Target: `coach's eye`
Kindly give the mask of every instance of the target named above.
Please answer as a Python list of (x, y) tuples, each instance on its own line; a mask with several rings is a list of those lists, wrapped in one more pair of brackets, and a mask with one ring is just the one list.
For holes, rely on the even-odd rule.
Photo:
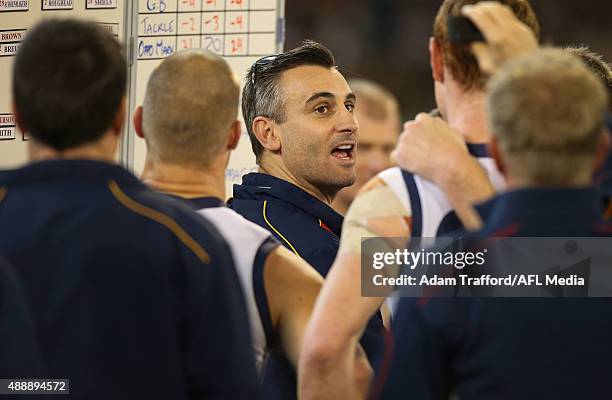
[(350, 112), (353, 112), (355, 108), (355, 105), (352, 103), (346, 103), (345, 105), (346, 109)]
[(328, 112), (329, 111), (329, 107), (326, 105), (322, 105), (315, 108), (315, 112), (316, 112), (320, 114), (324, 114)]

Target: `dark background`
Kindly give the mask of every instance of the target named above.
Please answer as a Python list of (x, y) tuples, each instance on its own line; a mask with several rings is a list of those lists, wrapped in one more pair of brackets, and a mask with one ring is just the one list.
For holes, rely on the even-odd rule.
[[(429, 66), (428, 41), (432, 31), (433, 20), (442, 0), (286, 0), (285, 6), (286, 26), (285, 50), (295, 47), (304, 39), (312, 39), (323, 43), (333, 51), (342, 72), (348, 77), (361, 77), (375, 80), (393, 92), (399, 99), (404, 119), (412, 119), (416, 113), (434, 108), (433, 87)], [(608, 63), (612, 62), (612, 3), (607, 0), (532, 0), (531, 3), (540, 21), (543, 43), (560, 46), (567, 45), (587, 45), (596, 52), (602, 54)]]

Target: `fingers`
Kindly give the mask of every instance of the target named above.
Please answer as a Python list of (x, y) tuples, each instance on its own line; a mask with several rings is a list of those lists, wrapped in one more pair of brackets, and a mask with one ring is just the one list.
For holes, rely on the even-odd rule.
[(462, 8), (462, 14), (470, 19), (479, 29), (488, 43), (497, 43), (505, 37), (511, 29), (510, 28), (518, 21), (510, 7), (493, 1), (484, 1), (474, 5), (467, 5)]
[(492, 75), (495, 71), (495, 64), (490, 51), (489, 47), (486, 43), (480, 42), (473, 42), (471, 45), (471, 50), (475, 57), (478, 62), (480, 70), (486, 74)]
[(500, 35), (500, 27), (494, 11), (491, 13), (490, 6), (486, 8), (488, 2), (482, 2), (477, 5), (470, 5), (462, 7), (462, 14), (471, 20), (482, 33), (486, 41), (490, 43), (497, 41)]
[(415, 121), (417, 122), (421, 122), (428, 121), (435, 119), (432, 116), (427, 113), (420, 113), (415, 117)]
[(538, 42), (532, 30), (515, 16), (511, 8), (498, 2), (484, 1), (474, 5), (469, 5), (462, 8), (462, 13), (473, 22), (479, 28), (485, 39), (486, 43), (472, 43), (471, 48), (482, 72), (491, 75), (507, 61), (538, 49)]
[(477, 8), (483, 11), (480, 11), (487, 15), (490, 20), (492, 20), (495, 25), (499, 26), (503, 25), (508, 21), (515, 19), (514, 13), (510, 7), (495, 1), (485, 1), (479, 3)]

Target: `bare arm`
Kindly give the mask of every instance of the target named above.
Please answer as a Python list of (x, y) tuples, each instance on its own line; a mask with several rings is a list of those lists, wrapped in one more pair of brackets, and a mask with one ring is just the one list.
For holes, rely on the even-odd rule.
[(267, 258), (264, 271), (264, 280), (273, 326), (279, 335), (285, 352), (293, 365), (297, 366), (305, 329), (312, 312), (316, 298), (323, 283), (323, 278), (306, 262), (280, 245)]
[(354, 367), (359, 367), (358, 359), (364, 355), (354, 351), (368, 321), (381, 306), (385, 297), (371, 298), (361, 296), (360, 246), (362, 237), (384, 236), (408, 238), (410, 233), (406, 220), (410, 216), (389, 188), (376, 178), (368, 184), (364, 187), (351, 206), (345, 219), (339, 253), (317, 300), (314, 313), (306, 333), (299, 374), (299, 394), (301, 399), (357, 399), (366, 397), (369, 384), (369, 380), (360, 379), (361, 371)]
[[(280, 331), (282, 346), (290, 361), (297, 369), (301, 350), (303, 346), (305, 330), (312, 313), (316, 299), (323, 283), (323, 278), (306, 262), (281, 246), (271, 253), (266, 262), (264, 277), (271, 315), (275, 329)], [(352, 349), (355, 355), (352, 360), (353, 364), (350, 368), (356, 371), (348, 386), (359, 388), (364, 394), (371, 377), (372, 371), (365, 354), (358, 343), (354, 343)]]

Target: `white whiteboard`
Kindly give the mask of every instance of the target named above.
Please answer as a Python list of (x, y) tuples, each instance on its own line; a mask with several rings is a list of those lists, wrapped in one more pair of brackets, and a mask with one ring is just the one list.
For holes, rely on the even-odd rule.
[(42, 19), (50, 17), (75, 17), (94, 20), (100, 23), (122, 42), (125, 35), (126, 8), (123, 0), (6, 0), (0, 2), (0, 169), (16, 167), (23, 164), (27, 161), (27, 142), (28, 138), (16, 129), (11, 108), (12, 96), (11, 92), (12, 70), (14, 56), (29, 28)]
[[(135, 108), (143, 102), (147, 81), (154, 68), (165, 58), (177, 51), (190, 48), (205, 48), (223, 56), (242, 82), (247, 70), (253, 62), (264, 56), (280, 52), (283, 46), (284, 34), (284, 0), (140, 0), (133, 3), (130, 45), (131, 86), (130, 121)], [(231, 185), (241, 181), (241, 176), (255, 169), (255, 160), (247, 133), (243, 123), (243, 133), (238, 147), (232, 154), (226, 173), (226, 194), (231, 195)], [(124, 141), (122, 158), (125, 163), (136, 175), (140, 175), (144, 166), (146, 154), (146, 146), (144, 141), (136, 136), (132, 122)]]
[[(14, 56), (28, 29), (44, 17), (75, 17), (93, 20), (102, 24), (125, 44), (128, 63), (128, 99), (129, 109), (125, 130), (117, 159), (138, 176), (142, 171), (146, 154), (145, 141), (136, 136), (132, 122), (133, 111), (143, 100), (147, 81), (153, 69), (166, 57), (184, 48), (206, 48), (223, 55), (242, 82), (247, 69), (258, 58), (282, 51), (284, 39), (284, 0), (35, 0), (0, 0), (0, 169), (13, 168), (27, 162), (27, 137), (16, 130), (11, 110), (11, 73)], [(241, 181), (241, 176), (255, 168), (255, 161), (244, 125), (240, 145), (232, 154), (226, 173), (226, 193), (231, 195), (231, 185)]]

